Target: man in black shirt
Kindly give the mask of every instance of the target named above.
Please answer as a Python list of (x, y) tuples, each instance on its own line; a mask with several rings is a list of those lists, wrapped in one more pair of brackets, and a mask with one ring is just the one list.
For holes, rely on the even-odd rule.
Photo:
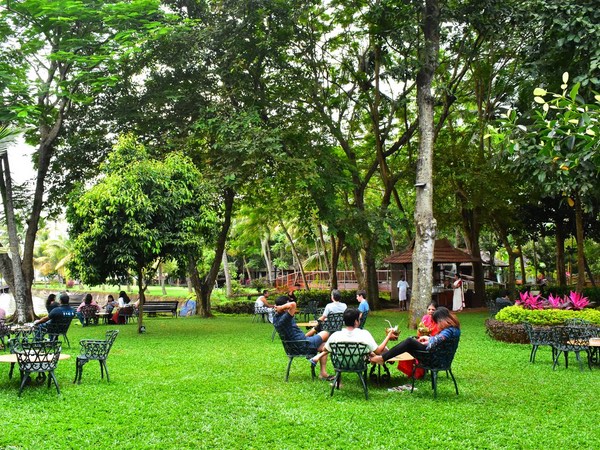
[(60, 306), (53, 308), (47, 316), (33, 322), (36, 329), (36, 338), (41, 339), (45, 334), (49, 324), (54, 324), (62, 322), (70, 322), (75, 315), (75, 311), (69, 306), (69, 295), (63, 292), (60, 296)]

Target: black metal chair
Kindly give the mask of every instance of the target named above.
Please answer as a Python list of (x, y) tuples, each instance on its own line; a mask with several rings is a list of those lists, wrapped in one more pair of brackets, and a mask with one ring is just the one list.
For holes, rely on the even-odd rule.
[(339, 389), (342, 372), (349, 372), (357, 374), (362, 384), (366, 399), (368, 400), (368, 388), (366, 383), (367, 373), (368, 357), (370, 350), (365, 344), (342, 342), (330, 343), (331, 350), (330, 355), (336, 374), (331, 389), (330, 396), (333, 396), (335, 389)]
[(270, 308), (266, 307), (256, 307), (255, 305), (254, 312), (254, 313), (252, 321), (253, 322), (261, 320), (263, 322), (267, 321), (264, 319), (269, 316), (270, 310)]
[(316, 320), (319, 316), (317, 315), (318, 301), (309, 301), (306, 307), (302, 309), (302, 313), (304, 316), (304, 321)]
[(113, 344), (119, 332), (118, 330), (108, 330), (105, 335), (105, 340), (98, 340), (84, 339), (80, 341), (81, 349), (81, 353), (76, 360), (76, 373), (73, 383), (80, 384), (84, 365), (90, 361), (95, 360), (99, 361), (102, 380), (104, 376), (106, 372), (107, 382), (109, 382), (109, 373), (106, 364), (106, 360)]
[(553, 345), (554, 341), (554, 332), (552, 327), (533, 327), (529, 322), (523, 322), (523, 325), (530, 341), (532, 347), (530, 355), (530, 362), (534, 364), (537, 351), (540, 346), (550, 346), (552, 349), (552, 359), (554, 362), (556, 351)]
[(55, 318), (51, 319), (47, 322), (41, 325), (43, 330), (43, 335), (47, 335), (50, 341), (56, 341), (61, 334), (70, 349), (70, 343), (67, 336), (67, 333), (72, 321), (75, 316), (72, 316), (67, 316), (60, 318)]
[(21, 383), (18, 396), (20, 396), (25, 385), (30, 378), (31, 373), (35, 373), (47, 375), (49, 388), (52, 380), (54, 382), (58, 394), (60, 394), (59, 386), (54, 373), (59, 360), (61, 349), (61, 343), (57, 341), (38, 341), (34, 342), (25, 342), (15, 343), (14, 349), (21, 374)]
[(322, 322), (322, 329), (329, 332), (330, 334), (334, 332), (342, 329), (344, 324), (343, 319), (343, 313), (329, 313), (326, 320)]
[(131, 305), (126, 305), (119, 310), (118, 315), (118, 324), (127, 324), (129, 321), (134, 315), (134, 307)]
[(86, 305), (81, 308), (82, 317), (83, 315), (84, 325), (97, 324), (99, 323), (99, 319), (97, 315), (98, 307), (94, 305)]
[(580, 370), (584, 370), (580, 355), (581, 351), (587, 354), (589, 368), (591, 371), (591, 358), (590, 353), (589, 340), (593, 333), (592, 327), (585, 325), (567, 325), (565, 326), (558, 326), (553, 328), (554, 334), (554, 338), (553, 347), (556, 351), (553, 366), (553, 370), (555, 370), (561, 353), (563, 353), (565, 358), (565, 368), (568, 368), (568, 352), (574, 352), (579, 363)]
[[(8, 349), (11, 354), (15, 354), (21, 343), (29, 343), (37, 341), (34, 329), (23, 329), (12, 332), (13, 337), (7, 341)], [(10, 367), (9, 374), (9, 379), (12, 379), (13, 374), (14, 370), (15, 362), (12, 362)]]
[(421, 368), (431, 373), (432, 384), (432, 388), (434, 392), (434, 398), (437, 398), (437, 376), (439, 371), (445, 371), (452, 378), (457, 396), (459, 394), (456, 380), (452, 372), (451, 367), (459, 342), (459, 337), (443, 340), (431, 351), (415, 351), (414, 357), (416, 358), (414, 363), (411, 377), (412, 381), (411, 392), (414, 390), (415, 374), (417, 368)]
[[(284, 340), (284, 336), (280, 336), (286, 354), (289, 359), (285, 379), (286, 383), (288, 381), (290, 369), (294, 358), (311, 358), (317, 354), (316, 350), (310, 346), (309, 340)], [(312, 379), (314, 380), (316, 376), (314, 365), (309, 363)]]

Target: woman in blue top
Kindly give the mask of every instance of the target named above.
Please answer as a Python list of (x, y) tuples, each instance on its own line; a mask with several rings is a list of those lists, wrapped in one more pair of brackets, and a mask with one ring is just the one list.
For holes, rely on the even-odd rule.
[(446, 307), (438, 307), (433, 314), (433, 320), (439, 331), (437, 335), (433, 336), (422, 336), (417, 339), (411, 337), (406, 339), (381, 355), (371, 357), (371, 362), (381, 364), (388, 360), (405, 352), (415, 356), (415, 351), (429, 351), (435, 349), (436, 346), (447, 339), (460, 336), (460, 324), (458, 319)]

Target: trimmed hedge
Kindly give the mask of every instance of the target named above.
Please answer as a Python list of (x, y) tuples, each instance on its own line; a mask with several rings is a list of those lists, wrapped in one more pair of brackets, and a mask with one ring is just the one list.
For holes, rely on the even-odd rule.
[(596, 325), (600, 325), (600, 311), (588, 308), (580, 311), (571, 310), (553, 309), (533, 310), (525, 309), (520, 306), (510, 306), (502, 309), (496, 314), (495, 319), (502, 322), (513, 324), (519, 324), (526, 321), (534, 325), (542, 326), (551, 325), (562, 325), (565, 320), (573, 318), (580, 318), (588, 321)]

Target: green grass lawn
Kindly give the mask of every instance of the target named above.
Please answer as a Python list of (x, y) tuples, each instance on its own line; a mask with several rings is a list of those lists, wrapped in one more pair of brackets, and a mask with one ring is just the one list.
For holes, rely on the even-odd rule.
[[(308, 362), (298, 359), (293, 362), (289, 383), (283, 382), (287, 360), (278, 338), (271, 342), (272, 325), (251, 322), (251, 316), (218, 316), (213, 319), (185, 318), (146, 318), (147, 334), (138, 335), (134, 324), (119, 326), (120, 334), (108, 360), (111, 382), (101, 380), (97, 362), (86, 364), (81, 385), (73, 385), (75, 358), (60, 362), (57, 373), (62, 395), (44, 385), (27, 386), (18, 399), (18, 377), (8, 380), (9, 364), (0, 364), (0, 449), (69, 449), (73, 448), (208, 449), (275, 448), (279, 449), (414, 448), (482, 449), (499, 448), (598, 448), (600, 444), (599, 419), (600, 369), (579, 371), (572, 354), (569, 370), (562, 365), (552, 372), (550, 349), (540, 348), (535, 365), (528, 362), (530, 346), (493, 342), (485, 333), (483, 313), (461, 313), (463, 332), (453, 367), (461, 395), (455, 396), (451, 380), (440, 374), (437, 400), (433, 399), (429, 377), (417, 383), (417, 392), (387, 392), (387, 386), (369, 385), (370, 400), (366, 401), (357, 377), (351, 374), (344, 376), (342, 389), (329, 397), (329, 383), (311, 380)], [(387, 319), (404, 325), (405, 313), (386, 311), (371, 313), (366, 324), (377, 340), (382, 339)], [(69, 332), (72, 348), (63, 351), (76, 356), (80, 338), (102, 338), (106, 325), (83, 327), (73, 325)], [(408, 382), (394, 368), (392, 386)]]

